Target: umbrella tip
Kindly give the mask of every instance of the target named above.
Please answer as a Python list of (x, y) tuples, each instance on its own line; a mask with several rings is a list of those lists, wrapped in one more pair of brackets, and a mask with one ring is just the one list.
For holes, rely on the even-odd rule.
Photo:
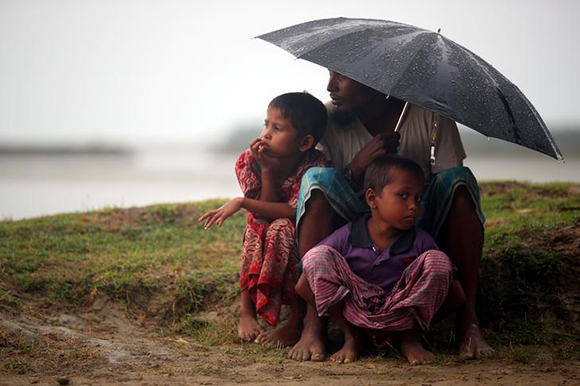
[(442, 33), (441, 32), (441, 28), (438, 28), (437, 33), (438, 34)]

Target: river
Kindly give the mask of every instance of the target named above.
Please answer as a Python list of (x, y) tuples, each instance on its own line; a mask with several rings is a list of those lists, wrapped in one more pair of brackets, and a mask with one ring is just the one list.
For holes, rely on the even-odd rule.
[[(240, 192), (233, 170), (236, 155), (209, 151), (185, 151), (182, 147), (177, 149), (151, 150), (141, 150), (129, 155), (0, 155), (0, 219), (19, 219), (66, 212), (86, 211), (107, 207), (128, 207), (164, 203), (186, 202), (215, 198), (236, 197)], [(513, 180), (537, 182), (569, 181), (580, 182), (580, 158), (573, 158), (561, 163), (540, 154), (530, 152), (525, 156), (511, 156), (507, 154), (474, 154), (466, 159), (465, 165), (470, 167), (479, 180)]]

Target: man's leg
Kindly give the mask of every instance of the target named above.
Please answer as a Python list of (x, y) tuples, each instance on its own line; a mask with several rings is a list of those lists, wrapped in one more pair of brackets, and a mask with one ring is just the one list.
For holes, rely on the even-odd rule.
[(313, 361), (323, 361), (326, 356), (324, 341), (326, 326), (326, 321), (318, 316), (315, 306), (315, 299), (306, 277), (303, 273), (299, 279), (295, 288), (298, 295), (307, 302), (307, 307), (306, 315), (304, 319), (304, 326), (300, 340), (289, 352), (288, 357), (295, 360), (302, 361), (312, 360)]
[(279, 327), (271, 330), (260, 333), (255, 340), (255, 342), (264, 345), (271, 344), (275, 344), (277, 348), (282, 348), (297, 343), (301, 335), (303, 327), (304, 309), (304, 301), (298, 297), (295, 297), (289, 307), (290, 311), (287, 321)]
[[(311, 248), (317, 245), (320, 241), (332, 233), (334, 229), (334, 220), (335, 214), (323, 193), (316, 189), (311, 192), (311, 197), (306, 203), (306, 210), (300, 221), (300, 225), (298, 233), (299, 247), (299, 251), (301, 259)], [(299, 340), (289, 352), (289, 357), (296, 360), (303, 361), (307, 360), (320, 361), (324, 360), (326, 356), (324, 344), (324, 336), (327, 322), (317, 315), (316, 308), (307, 301), (306, 312), (304, 319), (302, 334)], [(302, 296), (301, 291), (304, 290), (304, 282), (308, 285), (305, 276), (301, 275), (296, 288), (298, 294)]]
[(458, 264), (460, 281), (467, 300), (464, 306), (458, 311), (459, 355), (466, 358), (480, 358), (491, 354), (493, 350), (485, 341), (481, 333), (475, 307), (479, 268), (482, 252), (484, 233), (478, 217), (470, 194), (465, 186), (460, 186), (455, 192), (449, 214), (437, 239), (438, 245)]
[(312, 248), (318, 244), (322, 240), (334, 231), (334, 218), (337, 216), (324, 195), (319, 189), (312, 190), (310, 199), (306, 203), (306, 210), (300, 221), (300, 226), (298, 231), (299, 253), (301, 258)]

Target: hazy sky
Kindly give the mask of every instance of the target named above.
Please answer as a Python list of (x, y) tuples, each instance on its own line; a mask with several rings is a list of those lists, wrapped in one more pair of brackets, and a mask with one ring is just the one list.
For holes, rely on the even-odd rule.
[(0, 140), (35, 141), (39, 140), (72, 141), (108, 140), (125, 142), (137, 140), (217, 140), (237, 126), (261, 120), (270, 99), (283, 92), (307, 90), (325, 101), (327, 70), (307, 62), (295, 59), (279, 48), (253, 37), (269, 31), (314, 19), (342, 16), (393, 20), (435, 30), (440, 27), (443, 34), (482, 56), (522, 90), (535, 106), (549, 127), (580, 121), (578, 102), (580, 55), (577, 41), (580, 36), (580, 2), (572, 0), (480, 0), (318, 1), (314, 0), (272, 1), (116, 0), (0, 0)]

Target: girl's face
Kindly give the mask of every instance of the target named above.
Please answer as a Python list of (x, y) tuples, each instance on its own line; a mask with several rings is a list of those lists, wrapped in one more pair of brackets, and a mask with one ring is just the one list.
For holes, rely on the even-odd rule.
[(302, 151), (308, 150), (306, 149), (302, 150), (302, 146), (303, 138), (300, 138), (297, 130), (295, 129), (290, 120), (286, 119), (278, 108), (269, 107), (267, 111), (267, 116), (260, 137), (266, 149), (265, 151), (266, 155), (277, 158), (282, 158), (290, 156), (295, 156)]
[(411, 228), (419, 218), (420, 214), (421, 198), (424, 188), (421, 178), (399, 168), (393, 167), (390, 171), (393, 177), (393, 181), (384, 187), (381, 193), (377, 195), (371, 188), (367, 193), (367, 201), (373, 212), (373, 217), (377, 217), (395, 229), (404, 230)]

